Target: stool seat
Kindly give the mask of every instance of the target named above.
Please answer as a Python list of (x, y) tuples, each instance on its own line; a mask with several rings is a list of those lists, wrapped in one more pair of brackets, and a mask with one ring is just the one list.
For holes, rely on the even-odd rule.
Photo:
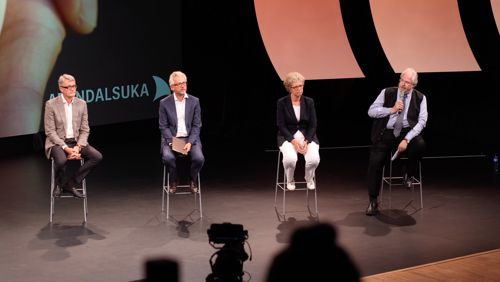
[[(50, 216), (50, 222), (51, 224), (53, 220), (53, 216), (55, 212), (55, 199), (53, 195), (53, 192), (55, 188), (55, 177), (54, 164), (54, 160), (55, 159), (51, 158), (51, 188), (50, 195), (51, 199)], [(84, 222), (88, 221), (87, 220), (88, 210), (87, 200), (86, 183), (86, 179), (83, 179), (82, 184), (82, 188), (77, 188), (77, 190), (81, 192), (85, 197), (83, 198), (84, 218)], [(80, 164), (82, 167), (85, 161), (82, 157), (74, 158), (70, 158), (68, 155), (67, 160), (70, 161), (80, 161)], [(65, 195), (61, 195), (60, 198), (74, 198), (74, 196)]]

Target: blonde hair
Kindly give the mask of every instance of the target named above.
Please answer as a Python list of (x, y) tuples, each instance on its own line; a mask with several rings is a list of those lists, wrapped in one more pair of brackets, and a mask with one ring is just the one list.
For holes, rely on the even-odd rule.
[(292, 85), (294, 82), (299, 81), (303, 84), (305, 83), (305, 78), (300, 73), (296, 72), (292, 72), (288, 74), (287, 75), (284, 80), (283, 83), (287, 91), (290, 92)]

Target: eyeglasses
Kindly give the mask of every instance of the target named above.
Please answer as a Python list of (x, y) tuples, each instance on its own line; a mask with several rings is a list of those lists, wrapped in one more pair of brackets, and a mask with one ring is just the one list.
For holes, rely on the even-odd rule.
[(71, 85), (69, 86), (60, 86), (63, 88), (71, 90), (71, 89), (75, 89), (76, 90), (77, 89), (77, 85)]
[(411, 82), (406, 81), (402, 79), (398, 80), (406, 85), (413, 85), (413, 83)]
[(174, 87), (183, 86), (187, 86), (187, 81), (179, 83), (175, 84), (170, 85)]
[(305, 86), (303, 85), (296, 85), (298, 86), (290, 87), (295, 90), (300, 89), (301, 89)]

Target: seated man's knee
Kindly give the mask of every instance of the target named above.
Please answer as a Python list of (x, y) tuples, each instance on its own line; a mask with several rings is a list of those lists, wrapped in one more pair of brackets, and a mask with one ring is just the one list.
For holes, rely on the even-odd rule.
[(203, 165), (205, 161), (204, 155), (200, 154), (201, 155), (193, 156), (192, 162), (196, 164)]
[(97, 163), (101, 162), (103, 159), (103, 155), (99, 152), (97, 150), (92, 159), (92, 160)]
[(173, 166), (175, 166), (175, 158), (173, 154), (165, 154), (165, 151), (164, 154), (162, 156), (163, 163), (166, 165)]
[(413, 148), (411, 149), (417, 152), (423, 152), (425, 149), (426, 145), (424, 139), (420, 136), (418, 136), (414, 138), (415, 139), (411, 141), (410, 144)]
[(57, 168), (61, 168), (65, 166), (67, 161), (65, 157), (64, 159), (59, 159), (61, 160), (55, 159), (54, 160), (54, 166)]

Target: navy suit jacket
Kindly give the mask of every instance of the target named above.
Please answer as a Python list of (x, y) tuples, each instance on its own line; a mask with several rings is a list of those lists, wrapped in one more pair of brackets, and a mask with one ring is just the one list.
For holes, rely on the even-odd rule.
[[(177, 125), (178, 123), (174, 97), (174, 94), (168, 96), (160, 101), (159, 116), (159, 127), (162, 135), (161, 148), (166, 145), (172, 142), (172, 137), (177, 135)], [(194, 96), (188, 94), (186, 99), (185, 110), (185, 117), (186, 129), (188, 133), (188, 141), (194, 145), (196, 144), (201, 146), (201, 141), (199, 136), (202, 124), (201, 119), (201, 111), (199, 99)]]
[(317, 121), (314, 103), (314, 99), (301, 95), (300, 120), (297, 121), (293, 107), (290, 94), (284, 97), (278, 100), (277, 105), (277, 125), (279, 130), (277, 139), (279, 148), (285, 141), (292, 141), (296, 132), (300, 130), (308, 141), (313, 141), (319, 145), (319, 141), (316, 135)]

